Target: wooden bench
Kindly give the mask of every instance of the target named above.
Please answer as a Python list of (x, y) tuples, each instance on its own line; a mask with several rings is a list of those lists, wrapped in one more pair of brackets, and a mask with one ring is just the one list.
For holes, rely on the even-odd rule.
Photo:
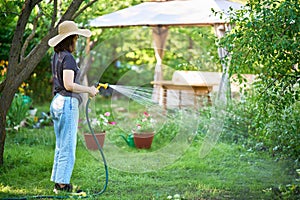
[(197, 110), (199, 106), (198, 101), (198, 97), (203, 96), (207, 97), (208, 103), (211, 104), (211, 101), (209, 93), (212, 91), (213, 85), (201, 84), (192, 84), (176, 83), (172, 81), (152, 81), (151, 84), (161, 87), (163, 89), (162, 100), (163, 108), (167, 110), (168, 101), (167, 103), (168, 95), (168, 90), (178, 90), (179, 92), (178, 98), (179, 102), (178, 106), (180, 107), (178, 108), (182, 108), (183, 104), (182, 103), (182, 92), (180, 91), (190, 91), (193, 93), (194, 97), (194, 106)]

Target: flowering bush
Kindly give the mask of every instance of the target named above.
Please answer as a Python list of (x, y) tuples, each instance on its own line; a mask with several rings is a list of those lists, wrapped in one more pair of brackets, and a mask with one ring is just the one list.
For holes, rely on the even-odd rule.
[(153, 132), (154, 130), (154, 121), (149, 113), (145, 112), (142, 113), (144, 114), (140, 114), (136, 121), (136, 124), (133, 130), (133, 131), (138, 133), (147, 132)]
[(104, 114), (100, 114), (97, 118), (92, 118), (90, 121), (91, 125), (94, 129), (99, 130), (104, 132), (106, 130), (110, 129), (111, 124), (112, 125), (115, 125), (116, 123), (115, 121), (111, 121), (111, 113), (109, 112), (105, 112)]

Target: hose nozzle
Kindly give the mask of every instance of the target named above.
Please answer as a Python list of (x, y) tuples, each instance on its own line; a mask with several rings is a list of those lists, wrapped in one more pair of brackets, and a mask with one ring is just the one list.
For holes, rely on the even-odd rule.
[(99, 91), (102, 86), (104, 89), (106, 89), (110, 86), (109, 85), (108, 83), (102, 84), (104, 83), (98, 83), (96, 86), (96, 87)]

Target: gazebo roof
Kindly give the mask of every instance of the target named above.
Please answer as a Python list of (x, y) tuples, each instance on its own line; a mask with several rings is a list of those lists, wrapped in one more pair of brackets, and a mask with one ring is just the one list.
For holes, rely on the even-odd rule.
[[(160, 26), (158, 25), (167, 26), (204, 26), (218, 24), (222, 24), (226, 22), (226, 14), (230, 9), (230, 7), (235, 10), (237, 9), (241, 9), (243, 5), (238, 3), (233, 2), (226, 0), (173, 0), (175, 1), (153, 2), (146, 2), (133, 6), (108, 14), (95, 18), (90, 21), (90, 25), (94, 27), (117, 27), (140, 26)], [(221, 19), (212, 12), (212, 9), (217, 12), (222, 12), (225, 16)]]

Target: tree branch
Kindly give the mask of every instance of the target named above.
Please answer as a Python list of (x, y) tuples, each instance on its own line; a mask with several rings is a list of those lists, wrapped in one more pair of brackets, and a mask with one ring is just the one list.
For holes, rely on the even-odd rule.
[(24, 59), (25, 52), (29, 44), (29, 43), (34, 37), (36, 33), (37, 24), (38, 20), (42, 15), (42, 12), (39, 11), (39, 12), (35, 19), (34, 19), (32, 32), (31, 33), (26, 39), (21, 50), (20, 57), (20, 58), (21, 63)]
[(22, 45), (22, 41), (23, 35), (25, 31), (25, 28), (31, 12), (35, 5), (41, 2), (43, 0), (27, 0), (24, 4), (22, 11), (19, 18), (17, 22), (16, 31), (15, 29), (13, 40), (12, 38), (12, 43), (9, 56), (9, 63), (7, 75), (9, 77), (11, 72), (13, 77), (14, 75), (18, 73), (19, 69), (13, 70), (11, 70), (11, 66), (18, 66), (18, 63), (21, 51)]
[(93, 0), (87, 4), (81, 9), (72, 16), (73, 19), (77, 18), (85, 9), (89, 7), (96, 2), (97, 2), (97, 0)]
[(57, 0), (54, 0), (53, 6), (54, 8), (52, 17), (50, 29), (52, 29), (54, 26), (56, 21), (57, 15)]
[(60, 22), (67, 20), (74, 20), (73, 15), (74, 17), (74, 14), (79, 8), (83, 1), (84, 0), (75, 0), (77, 1), (72, 1), (72, 2), (69, 7), (68, 9), (63, 15), (60, 20)]

